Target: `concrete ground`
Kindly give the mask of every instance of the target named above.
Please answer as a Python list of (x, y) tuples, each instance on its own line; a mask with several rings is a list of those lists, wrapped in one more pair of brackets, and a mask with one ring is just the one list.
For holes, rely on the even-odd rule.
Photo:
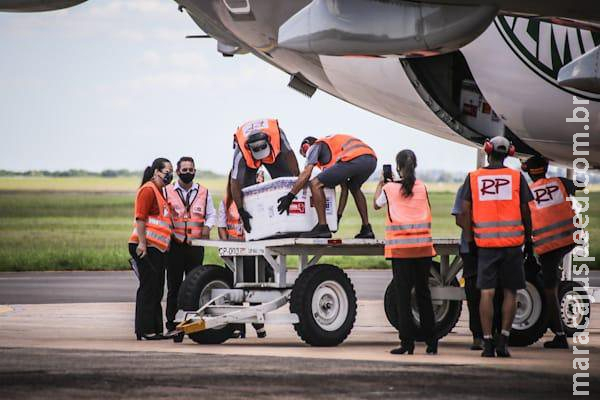
[[(477, 352), (469, 351), (470, 337), (466, 305), (457, 327), (441, 342), (438, 356), (425, 356), (423, 345), (418, 343), (415, 356), (395, 356), (388, 353), (397, 343), (397, 334), (386, 321), (381, 299), (363, 300), (371, 296), (359, 288), (359, 305), (357, 321), (350, 337), (341, 346), (330, 348), (313, 348), (302, 343), (291, 326), (279, 325), (268, 326), (268, 338), (258, 340), (250, 327), (247, 339), (233, 339), (217, 346), (197, 345), (187, 338), (179, 344), (168, 341), (136, 341), (133, 334), (133, 302), (29, 304), (10, 303), (0, 308), (0, 398), (186, 398), (203, 396), (229, 398), (460, 398), (563, 398), (572, 395), (573, 351), (543, 350), (540, 342), (526, 348), (511, 348), (513, 357), (509, 359), (482, 359)], [(600, 308), (593, 307), (589, 344), (579, 347), (590, 351), (590, 395), (600, 390)], [(383, 282), (386, 276), (376, 271), (365, 271)], [(38, 282), (33, 286), (43, 287), (45, 282)]]

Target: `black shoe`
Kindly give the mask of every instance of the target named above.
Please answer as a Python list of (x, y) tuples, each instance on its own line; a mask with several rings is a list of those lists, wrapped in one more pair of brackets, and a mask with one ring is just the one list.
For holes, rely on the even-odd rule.
[(427, 341), (426, 354), (431, 355), (436, 355), (438, 351), (438, 339), (433, 339), (435, 340)]
[(503, 334), (499, 335), (498, 342), (496, 346), (496, 353), (497, 357), (507, 358), (511, 356), (508, 350), (508, 336), (502, 335)]
[(399, 355), (407, 353), (407, 354), (412, 355), (414, 352), (415, 345), (414, 341), (402, 341), (400, 347), (391, 350), (390, 353), (393, 354)]
[(475, 351), (479, 350), (483, 350), (483, 339), (478, 337), (474, 337), (473, 340), (473, 342), (470, 348), (470, 350), (474, 350)]
[(544, 348), (551, 349), (569, 349), (569, 346), (566, 335), (555, 335), (555, 336), (552, 341), (548, 341), (543, 344)]
[(332, 234), (327, 224), (316, 224), (311, 231), (302, 233), (299, 237), (302, 238), (331, 238)]
[(374, 239), (375, 237), (374, 232), (373, 234), (372, 228), (370, 224), (366, 224), (368, 225), (362, 225), (361, 228), (360, 232), (356, 235), (355, 236), (356, 239)]
[(483, 342), (483, 351), (481, 354), (482, 357), (495, 357), (495, 351), (494, 344), (492, 339), (484, 339)]
[(265, 338), (267, 335), (267, 333), (265, 329), (263, 328), (261, 329), (256, 331), (257, 337), (261, 339)]

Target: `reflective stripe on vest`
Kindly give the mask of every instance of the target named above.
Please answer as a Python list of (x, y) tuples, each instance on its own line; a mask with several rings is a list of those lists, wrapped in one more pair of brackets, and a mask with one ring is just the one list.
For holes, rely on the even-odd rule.
[(482, 168), (470, 173), (470, 180), (472, 204), (472, 217), (475, 242), (478, 247), (489, 248), (513, 247), (523, 245), (525, 236), (520, 207), (520, 187), (521, 177), (520, 172), (508, 168), (490, 169)]
[[(160, 215), (149, 216), (146, 222), (146, 234), (145, 234), (147, 246), (154, 247), (164, 252), (169, 248), (171, 238), (172, 230), (171, 210), (168, 204), (156, 186), (151, 182), (146, 182), (138, 191), (136, 198), (136, 203), (141, 190), (147, 187), (152, 188), (160, 211)], [(135, 221), (134, 222), (134, 228), (129, 240), (129, 243), (139, 243), (139, 239)]]
[(186, 199), (186, 201), (191, 200), (191, 204), (186, 205), (179, 192), (175, 187), (173, 183), (167, 187), (167, 200), (172, 209), (173, 217), (173, 234), (176, 240), (181, 243), (185, 242), (190, 244), (192, 240), (200, 239), (202, 236), (202, 229), (205, 224), (205, 218), (208, 196), (208, 190), (202, 186), (198, 185), (196, 194), (193, 199)]
[(564, 247), (569, 246), (575, 243), (575, 239), (572, 234), (577, 231), (573, 219), (576, 215), (568, 198), (569, 196), (564, 185), (559, 178), (544, 178), (536, 181), (530, 185), (530, 189), (534, 198), (529, 204), (531, 213), (533, 241), (534, 251), (539, 255)]
[[(275, 161), (281, 150), (281, 140), (280, 131), (277, 119), (261, 119), (257, 120), (251, 121), (245, 123), (239, 127), (234, 135), (234, 140), (238, 145), (241, 152), (248, 167), (253, 169), (257, 169), (263, 164), (273, 164)], [(254, 159), (250, 150), (247, 145), (247, 139), (251, 134), (262, 132), (268, 136), (269, 144), (271, 148), (271, 152), (269, 156), (261, 160), (256, 160)]]
[(325, 164), (317, 163), (317, 166), (322, 169), (327, 169), (337, 162), (341, 161), (346, 162), (363, 155), (371, 155), (376, 158), (375, 152), (361, 140), (350, 135), (336, 134), (319, 139), (316, 143), (325, 143), (329, 148), (331, 155), (329, 162)]
[(229, 240), (244, 241), (245, 239), (243, 227), (243, 223), (239, 215), (235, 202), (231, 200), (230, 206), (226, 208), (227, 202), (227, 198), (223, 200), (224, 204), (224, 208), (226, 209), (226, 218), (227, 232)]
[(413, 258), (430, 257), (435, 255), (431, 231), (431, 212), (425, 185), (417, 179), (413, 188), (413, 195), (407, 198), (403, 196), (400, 183), (388, 183), (382, 188), (386, 196), (388, 211), (386, 220), (385, 237), (385, 258)]

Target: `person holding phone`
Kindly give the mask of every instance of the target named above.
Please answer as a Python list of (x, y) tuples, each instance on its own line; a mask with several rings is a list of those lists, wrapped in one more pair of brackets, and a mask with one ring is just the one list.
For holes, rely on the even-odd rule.
[(163, 323), (161, 302), (164, 290), (165, 270), (167, 261), (166, 253), (170, 246), (172, 231), (172, 220), (171, 211), (165, 197), (164, 189), (171, 181), (173, 177), (173, 170), (171, 162), (165, 158), (157, 158), (145, 169), (140, 187), (137, 193), (135, 203), (135, 227), (129, 239), (129, 252), (138, 268), (139, 282), (136, 298), (135, 323), (135, 331), (137, 339), (155, 340), (167, 338), (163, 335)]
[(385, 257), (392, 261), (393, 281), (398, 295), (399, 335), (402, 344), (390, 352), (394, 354), (413, 354), (415, 346), (415, 333), (413, 329), (411, 305), (411, 294), (414, 287), (422, 330), (426, 338), (426, 353), (430, 355), (438, 354), (438, 341), (434, 331), (434, 315), (429, 285), (429, 276), (432, 265), (432, 257), (436, 255), (433, 245), (431, 230), (432, 214), (426, 187), (421, 181), (416, 179), (415, 172), (417, 161), (413, 151), (407, 149), (399, 152), (396, 157), (396, 166), (400, 179), (399, 183), (392, 181), (391, 167), (384, 166), (384, 172), (375, 192), (374, 208), (378, 210), (387, 205), (385, 236)]

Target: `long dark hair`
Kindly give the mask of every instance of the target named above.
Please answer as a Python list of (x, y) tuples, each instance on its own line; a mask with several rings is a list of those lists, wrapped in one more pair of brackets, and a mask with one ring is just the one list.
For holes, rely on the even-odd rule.
[(396, 157), (396, 162), (398, 171), (402, 178), (401, 183), (401, 189), (404, 197), (408, 197), (412, 195), (412, 191), (416, 180), (415, 171), (417, 164), (416, 156), (413, 151), (406, 149), (399, 152)]
[(155, 169), (156, 170), (160, 170), (164, 168), (165, 164), (169, 163), (170, 164), (169, 160), (165, 158), (160, 157), (155, 159), (151, 165), (145, 168), (140, 186), (141, 187), (142, 186), (153, 178)]
[(231, 170), (228, 175), (225, 198), (225, 207), (227, 211), (231, 205), (232, 201), (233, 202), (231, 186)]

